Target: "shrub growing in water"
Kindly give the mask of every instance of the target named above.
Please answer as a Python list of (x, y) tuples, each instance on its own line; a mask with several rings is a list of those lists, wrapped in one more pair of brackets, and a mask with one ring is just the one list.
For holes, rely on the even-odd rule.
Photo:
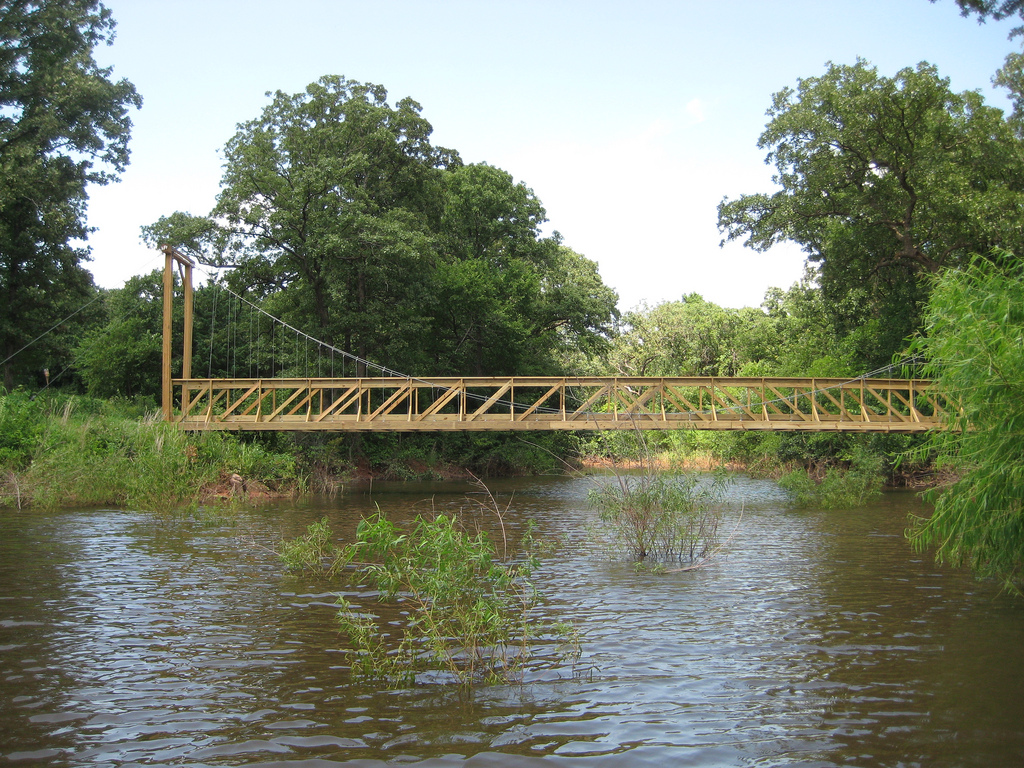
[(283, 543), (279, 555), (288, 569), (297, 571), (326, 569), (332, 574), (339, 563), (341, 552), (330, 540), (331, 530), (326, 517), (307, 527), (307, 534)]
[(639, 474), (616, 474), (614, 480), (599, 483), (589, 494), (590, 503), (599, 510), (603, 526), (610, 534), (615, 546), (626, 550), (635, 561), (654, 560), (696, 561), (707, 557), (718, 543), (718, 528), (722, 514), (713, 507), (721, 498), (724, 482), (719, 476), (710, 482), (697, 475), (680, 475), (661, 473), (649, 469)]
[(349, 640), (348, 654), (354, 676), (396, 686), (413, 684), (421, 672), (441, 672), (443, 678), (466, 686), (477, 681), (507, 682), (519, 679), (533, 658), (534, 645), (549, 635), (573, 651), (561, 655), (577, 658), (579, 647), (568, 625), (541, 626), (532, 614), (538, 595), (529, 578), (538, 562), (532, 553), (532, 535), (528, 532), (518, 559), (501, 561), (485, 533), (468, 534), (451, 515), (416, 516), (410, 531), (401, 529), (381, 512), (359, 524), (355, 542), (337, 550), (329, 542), (330, 530), (325, 519), (310, 526), (307, 535), (285, 544), (281, 557), (293, 568), (322, 567), (328, 574), (339, 574), (351, 583), (365, 583), (379, 591), (380, 612), (405, 612), (397, 639), (391, 638), (379, 619), (340, 597), (339, 625)]

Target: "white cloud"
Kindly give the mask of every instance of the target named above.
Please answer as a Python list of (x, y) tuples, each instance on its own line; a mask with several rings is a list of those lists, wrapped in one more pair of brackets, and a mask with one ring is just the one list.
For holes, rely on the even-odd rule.
[(163, 170), (156, 173), (146, 173), (130, 168), (122, 182), (90, 190), (89, 219), (97, 229), (89, 238), (93, 259), (88, 265), (98, 286), (118, 289), (132, 276), (149, 272), (163, 265), (163, 255), (141, 242), (141, 227), (179, 210), (200, 215), (206, 215), (213, 206), (218, 187), (219, 172), (213, 167), (206, 174), (181, 172), (173, 173)]

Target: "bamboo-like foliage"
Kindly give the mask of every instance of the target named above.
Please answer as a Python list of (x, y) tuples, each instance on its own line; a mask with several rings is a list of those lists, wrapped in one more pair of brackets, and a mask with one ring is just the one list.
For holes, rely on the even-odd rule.
[(936, 559), (955, 565), (968, 564), (981, 575), (1001, 578), (1007, 587), (1019, 593), (1024, 573), (1024, 324), (1024, 263), (1013, 254), (998, 252), (989, 259), (975, 258), (966, 269), (945, 272), (937, 281), (927, 310), (927, 335), (916, 345), (929, 359), (927, 374), (936, 380), (940, 389), (961, 408), (948, 413), (949, 429), (933, 431), (927, 448), (938, 450), (939, 462), (959, 473), (956, 482), (930, 493), (936, 507), (930, 519), (914, 519), (908, 535), (917, 548), (936, 547)]
[[(288, 569), (319, 571), (354, 584), (368, 584), (379, 593), (376, 601), (359, 607), (341, 596), (338, 623), (348, 642), (347, 653), (355, 680), (382, 682), (391, 687), (411, 686), (423, 679), (467, 686), (479, 682), (503, 683), (519, 681), (530, 666), (577, 661), (580, 649), (574, 628), (567, 624), (548, 624), (533, 614), (538, 595), (529, 578), (538, 563), (532, 552), (531, 527), (520, 543), (519, 554), (510, 558), (505, 540), (500, 555), (485, 533), (469, 534), (454, 515), (417, 516), (409, 528), (401, 527), (381, 513), (360, 522), (355, 541), (342, 548), (334, 547), (326, 518), (308, 527), (308, 534), (282, 544), (280, 555)], [(535, 658), (534, 651), (540, 645), (555, 646), (555, 658)], [(494, 506), (503, 527), (501, 510)]]

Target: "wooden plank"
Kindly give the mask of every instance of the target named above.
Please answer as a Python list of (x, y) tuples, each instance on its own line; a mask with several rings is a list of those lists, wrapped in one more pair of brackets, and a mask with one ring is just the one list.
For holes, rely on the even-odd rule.
[(254, 408), (256, 411), (254, 416), (258, 421), (262, 415), (262, 404), (265, 398), (270, 394), (270, 390), (262, 388), (258, 382), (254, 387), (258, 392), (256, 399), (252, 404), (243, 411), (241, 415), (246, 416), (250, 415)]
[(393, 408), (413, 392), (413, 388), (409, 385), (405, 385), (397, 390), (389, 397), (381, 403), (381, 404), (374, 412), (369, 415), (368, 420), (372, 421), (383, 414), (390, 414)]
[(522, 421), (526, 420), (531, 415), (545, 402), (555, 393), (561, 391), (563, 392), (563, 402), (561, 410), (561, 415), (564, 420), (564, 378), (554, 384), (526, 410), (515, 420)]
[(162, 404), (163, 417), (165, 421), (171, 421), (172, 405), (172, 374), (171, 370), (172, 356), (172, 331), (173, 285), (172, 257), (170, 252), (165, 250), (165, 265), (163, 279), (162, 358), (161, 378)]
[[(750, 417), (753, 422), (758, 420), (753, 412), (745, 405), (731, 394), (725, 387), (721, 385), (721, 379), (717, 379), (717, 386), (712, 388), (711, 395), (715, 403), (719, 404), (728, 412), (734, 411), (737, 408)], [(718, 392), (725, 396), (726, 400), (719, 397)], [(729, 405), (728, 401), (731, 401), (733, 405)]]
[[(229, 414), (233, 411), (240, 405), (258, 389), (258, 384), (251, 387), (241, 396), (233, 404), (229, 405), (226, 409), (225, 415)], [(246, 412), (250, 411), (252, 406)]]
[[(835, 398), (832, 393), (832, 388), (825, 388), (817, 391), (817, 394), (822, 394), (836, 406), (839, 411), (839, 416), (840, 420), (844, 419), (855, 421), (852, 414), (850, 414), (848, 408), (843, 400), (844, 390), (839, 387), (840, 399)], [(819, 417), (815, 408), (815, 414)]]
[(340, 396), (335, 398), (333, 402), (327, 408), (322, 410), (315, 421), (322, 421), (336, 411), (342, 411), (349, 407), (361, 395), (361, 391), (357, 386), (352, 386), (344, 390)]
[(294, 392), (283, 402), (278, 406), (275, 401), (274, 410), (268, 415), (267, 419), (271, 421), (281, 416), (285, 409), (297, 398), (301, 396), (306, 389), (300, 383), (295, 380), (291, 380), (293, 383)]
[(677, 408), (679, 412), (691, 417), (695, 416), (702, 421), (706, 421), (712, 419), (703, 411), (705, 410), (690, 402), (680, 390), (681, 388), (673, 387), (666, 383), (663, 388), (665, 395), (669, 402)]
[(511, 390), (513, 385), (513, 379), (508, 379), (505, 383), (496, 390), (494, 394), (489, 397), (475, 412), (466, 416), (467, 422), (472, 422), (482, 415), (489, 412), (490, 407), (494, 405), (500, 398)]
[[(436, 399), (434, 403), (420, 414), (419, 414), (415, 421), (423, 421), (432, 417), (440, 411), (440, 409), (464, 392), (464, 387), (460, 386), (446, 387), (443, 395)], [(460, 407), (460, 416), (461, 414), (461, 405)]]
[(578, 408), (572, 413), (568, 421), (573, 421), (580, 415), (586, 416), (591, 414), (584, 410), (592, 405), (599, 400), (602, 396), (609, 395), (611, 386), (610, 382), (606, 382)]

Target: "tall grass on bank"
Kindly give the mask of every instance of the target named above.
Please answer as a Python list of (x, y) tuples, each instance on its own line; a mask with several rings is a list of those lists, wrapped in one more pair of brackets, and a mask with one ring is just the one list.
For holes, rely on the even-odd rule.
[(187, 507), (201, 500), (211, 487), (233, 476), (283, 484), (300, 484), (294, 456), (270, 453), (260, 445), (217, 434), (186, 434), (160, 421), (157, 413), (141, 416), (122, 404), (85, 398), (32, 399), (21, 391), (0, 396), (0, 507), (112, 506), (159, 511)]

